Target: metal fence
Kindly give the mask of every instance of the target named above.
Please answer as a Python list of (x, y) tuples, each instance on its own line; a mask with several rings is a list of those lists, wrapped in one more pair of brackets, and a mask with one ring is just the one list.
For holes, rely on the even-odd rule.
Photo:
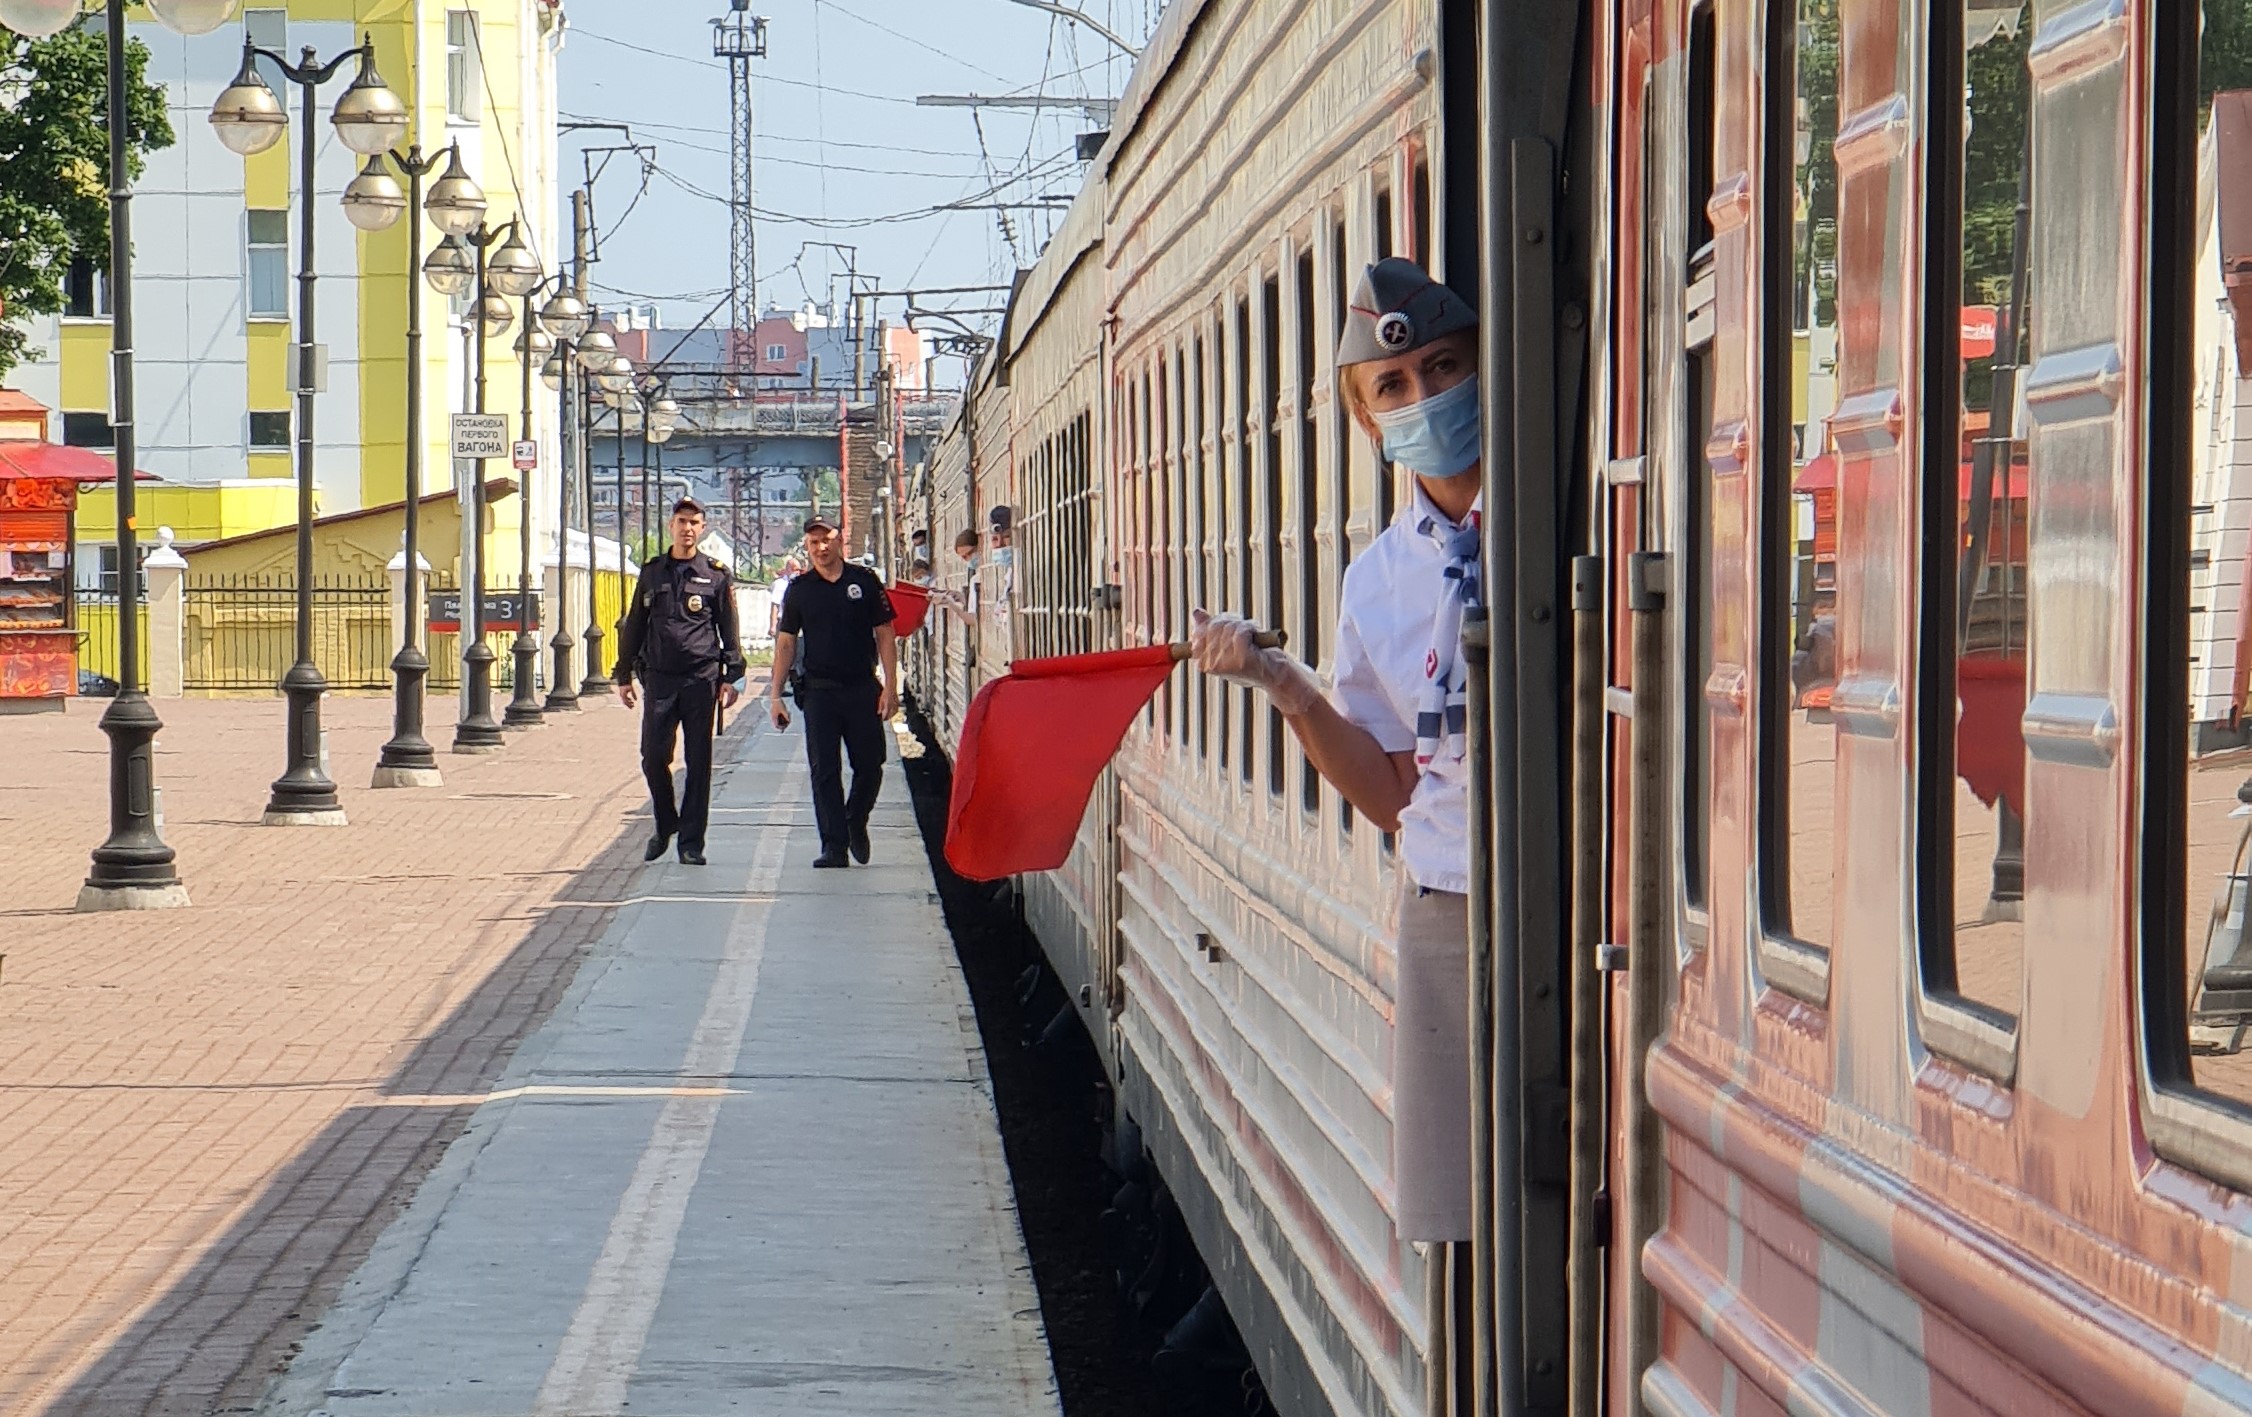
[[(184, 687), (190, 691), (274, 690), (295, 660), (298, 605), (295, 579), (287, 576), (191, 576), (185, 584)], [(390, 683), (388, 664), (396, 648), (391, 642), (391, 592), (387, 579), (317, 578), (312, 591), (311, 645), (313, 660), (334, 690), (379, 690)]]
[[(120, 646), (119, 595), (83, 587), (76, 592), (75, 623), (78, 640), (78, 665), (81, 677), (81, 692), (114, 692), (88, 679), (109, 681), (113, 686), (120, 678)], [(137, 659), (138, 681), (145, 689), (149, 682), (150, 648), (147, 605), (144, 601), (138, 608), (139, 641)]]

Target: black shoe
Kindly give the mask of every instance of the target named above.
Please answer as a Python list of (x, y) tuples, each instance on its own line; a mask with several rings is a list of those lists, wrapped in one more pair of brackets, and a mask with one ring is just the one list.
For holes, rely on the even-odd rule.
[(866, 821), (852, 823), (849, 829), (849, 848), (853, 860), (864, 865), (870, 861), (871, 847)]
[(678, 859), (681, 864), (696, 866), (702, 866), (707, 864), (703, 850), (699, 847), (691, 847), (684, 844), (678, 849)]
[(845, 868), (848, 864), (844, 851), (829, 848), (816, 856), (812, 864), (816, 869)]
[(645, 847), (644, 862), (653, 862), (664, 854), (671, 842), (671, 834), (667, 833), (654, 834)]

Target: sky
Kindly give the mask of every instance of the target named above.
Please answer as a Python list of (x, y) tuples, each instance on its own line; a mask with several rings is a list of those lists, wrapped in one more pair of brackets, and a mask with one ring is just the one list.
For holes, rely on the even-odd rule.
[[(1018, 265), (1030, 265), (1062, 216), (1062, 208), (933, 211), (944, 204), (1072, 196), (1084, 170), (1072, 155), (1075, 134), (1101, 126), (1076, 111), (916, 107), (919, 94), (1118, 96), (1130, 76), (1132, 62), (1093, 30), (1011, 0), (753, 0), (767, 20), (767, 58), (753, 61), (754, 166), (759, 304), (823, 301), (850, 261), (887, 290), (1007, 284)], [(728, 276), (729, 88), (725, 63), (712, 57), (712, 21), (728, 0), (570, 0), (559, 82), (564, 121), (627, 123), (635, 142), (655, 145), (653, 167), (629, 153), (583, 153), (625, 140), (613, 130), (564, 131), (562, 177), (570, 187), (595, 163), (595, 220), (603, 239), (593, 281), (604, 304), (658, 303), (666, 329), (688, 329), (724, 298)], [(1069, 0), (1132, 44), (1143, 44), (1162, 10), (1161, 0)], [(933, 297), (918, 304), (971, 310), (1000, 306), (1006, 292)], [(969, 325), (990, 333), (998, 316), (965, 313)], [(897, 322), (904, 302), (890, 300), (882, 314)], [(852, 254), (809, 242), (857, 247)]]

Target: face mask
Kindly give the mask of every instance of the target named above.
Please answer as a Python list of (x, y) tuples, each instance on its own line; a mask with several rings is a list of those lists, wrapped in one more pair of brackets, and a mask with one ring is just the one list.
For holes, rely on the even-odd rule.
[(1370, 414), (1380, 431), (1382, 454), (1389, 460), (1425, 477), (1448, 478), (1465, 472), (1481, 458), (1482, 407), (1477, 376), (1472, 376), (1451, 389), (1404, 408)]

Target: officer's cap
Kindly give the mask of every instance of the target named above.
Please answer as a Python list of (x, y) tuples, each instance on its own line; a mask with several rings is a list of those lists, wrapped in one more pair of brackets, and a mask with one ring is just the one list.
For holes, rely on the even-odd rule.
[(677, 516), (685, 512), (691, 512), (699, 516), (706, 516), (706, 510), (703, 504), (692, 496), (684, 495), (677, 500), (671, 510), (671, 515)]
[(1353, 292), (1335, 360), (1340, 367), (1386, 359), (1414, 350), (1457, 331), (1477, 328), (1478, 317), (1469, 304), (1447, 286), (1433, 280), (1417, 263), (1404, 257), (1388, 257), (1366, 268)]
[(838, 530), (834, 522), (821, 513), (815, 513), (808, 517), (804, 525), (804, 531), (809, 534), (817, 529), (833, 532)]

